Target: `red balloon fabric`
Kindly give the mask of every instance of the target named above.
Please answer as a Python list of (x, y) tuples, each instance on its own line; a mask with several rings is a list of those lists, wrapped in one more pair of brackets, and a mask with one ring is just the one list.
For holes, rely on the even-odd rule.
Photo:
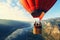
[(43, 19), (41, 18), (45, 15), (40, 12), (45, 12), (45, 13), (54, 5), (57, 0), (20, 0), (20, 2), (27, 11), (35, 18), (35, 17), (39, 17), (39, 19)]

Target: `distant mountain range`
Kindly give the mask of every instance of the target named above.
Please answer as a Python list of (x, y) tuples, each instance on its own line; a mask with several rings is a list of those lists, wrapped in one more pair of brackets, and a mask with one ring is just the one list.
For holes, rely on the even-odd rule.
[[(60, 17), (55, 17), (57, 18), (51, 18), (45, 20), (60, 20)], [(43, 21), (44, 21), (44, 20), (43, 19)]]
[(43, 24), (45, 22), (49, 22), (53, 25), (58, 25), (60, 29), (60, 17), (56, 18), (51, 18), (46, 20), (42, 20)]

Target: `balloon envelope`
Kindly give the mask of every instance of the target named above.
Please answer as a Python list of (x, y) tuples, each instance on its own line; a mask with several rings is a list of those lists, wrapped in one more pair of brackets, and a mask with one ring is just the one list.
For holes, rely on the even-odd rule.
[(45, 13), (54, 5), (57, 0), (20, 0), (21, 3), (26, 10), (35, 18), (35, 17), (39, 17), (39, 19), (43, 19), (41, 18), (45, 15), (44, 14), (40, 12), (45, 12)]

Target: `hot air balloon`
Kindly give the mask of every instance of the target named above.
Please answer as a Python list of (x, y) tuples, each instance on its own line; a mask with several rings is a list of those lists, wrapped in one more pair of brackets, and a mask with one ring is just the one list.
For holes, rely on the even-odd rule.
[(20, 2), (23, 6), (33, 17), (34, 18), (39, 18), (39, 20), (41, 20), (46, 12), (54, 5), (57, 0), (20, 0)]
[(46, 13), (51, 7), (55, 4), (56, 0), (20, 0), (20, 2), (27, 11), (35, 18), (39, 18), (41, 20), (43, 18), (44, 14), (42, 12)]

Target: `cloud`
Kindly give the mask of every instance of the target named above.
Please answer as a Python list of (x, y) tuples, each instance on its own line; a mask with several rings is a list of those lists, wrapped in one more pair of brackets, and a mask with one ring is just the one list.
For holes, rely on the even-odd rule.
[[(23, 9), (20, 10), (19, 8), (21, 7), (19, 5), (18, 7), (19, 3), (16, 4), (18, 5), (14, 7), (11, 7), (10, 3), (11, 5), (11, 0), (7, 0), (7, 3), (3, 4), (4, 3), (0, 3), (0, 19), (4, 19), (11, 20), (16, 20), (21, 21), (19, 20), (26, 21), (33, 22), (33, 17), (32, 19), (31, 15), (27, 14), (29, 13), (27, 12)], [(28, 17), (27, 18), (27, 16), (28, 16)]]
[(5, 40), (11, 40), (15, 38), (19, 35), (22, 35), (23, 31), (23, 29), (18, 29), (15, 31), (6, 38)]
[(7, 1), (5, 0), (0, 0), (0, 2), (6, 3), (5, 2)]

